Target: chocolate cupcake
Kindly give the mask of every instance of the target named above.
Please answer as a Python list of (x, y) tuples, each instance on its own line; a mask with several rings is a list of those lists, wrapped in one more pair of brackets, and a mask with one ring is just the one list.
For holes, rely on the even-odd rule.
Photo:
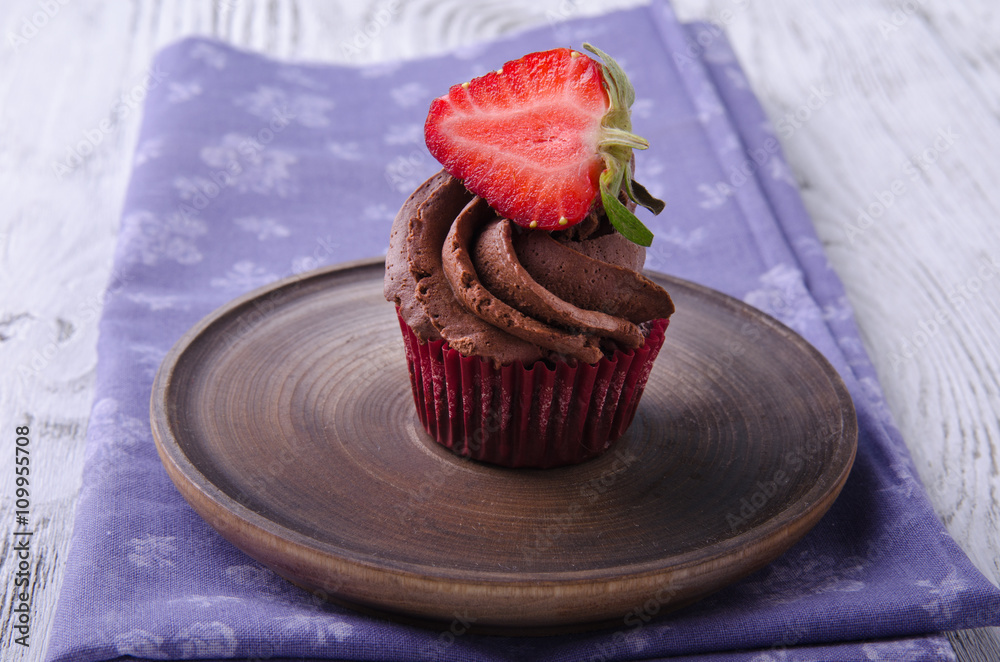
[[(566, 101), (569, 94), (594, 106), (598, 123), (621, 104), (623, 73), (607, 74), (609, 58), (602, 65), (572, 50), (531, 54), (469, 84), (455, 87), (432, 105), (426, 128), (429, 148), (446, 168), (423, 183), (402, 206), (393, 225), (386, 262), (385, 297), (396, 306), (404, 339), (416, 409), (425, 430), (441, 444), (465, 457), (510, 467), (550, 467), (578, 463), (604, 452), (630, 425), (674, 306), (667, 292), (640, 273), (645, 259), (642, 226), (632, 214), (635, 197), (644, 205), (650, 196), (631, 179), (631, 149), (622, 148), (624, 128), (613, 128), (613, 145), (576, 136), (584, 153), (594, 152), (577, 168), (561, 154), (538, 156), (539, 123), (547, 140), (565, 152), (566, 134), (577, 124), (580, 103)], [(499, 168), (500, 178), (484, 176), (478, 164), (469, 165), (470, 128), (477, 140), (492, 140), (482, 127), (484, 111), (495, 122), (497, 112), (478, 99), (497, 103), (497, 85), (509, 90), (529, 72), (533, 78), (547, 66), (547, 90), (521, 93), (530, 108), (515, 110), (513, 125), (530, 124), (523, 146), (512, 146), (518, 160), (528, 153), (549, 176), (541, 185), (549, 189), (518, 200), (522, 183), (531, 191), (532, 173), (522, 168), (523, 179), (511, 194), (503, 165), (511, 159), (494, 149), (487, 165)], [(553, 117), (552, 96), (558, 97), (571, 119)], [(497, 140), (511, 149), (509, 120)], [(578, 191), (581, 168), (592, 191)], [(566, 178), (553, 173), (553, 162), (566, 171)], [(590, 195), (583, 208), (572, 200)], [(591, 161), (607, 164), (603, 171)]]

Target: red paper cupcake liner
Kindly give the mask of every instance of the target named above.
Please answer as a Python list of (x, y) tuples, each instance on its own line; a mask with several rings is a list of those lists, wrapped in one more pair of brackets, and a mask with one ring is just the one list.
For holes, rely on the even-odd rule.
[(654, 361), (662, 345), (669, 319), (651, 321), (645, 344), (634, 350), (618, 351), (594, 364), (559, 362), (554, 368), (539, 360), (529, 368), (518, 362), (498, 367), (482, 357), (465, 357), (441, 339), (422, 343), (400, 317), (415, 405), (423, 427), (438, 442), (461, 456), (502, 466), (548, 468), (579, 463), (603, 453), (631, 424)]

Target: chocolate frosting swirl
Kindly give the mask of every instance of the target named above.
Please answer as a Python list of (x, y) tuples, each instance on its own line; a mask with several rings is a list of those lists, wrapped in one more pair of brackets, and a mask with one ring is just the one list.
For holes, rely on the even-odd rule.
[(500, 217), (486, 202), (466, 190), (460, 181), (441, 171), (422, 184), (406, 201), (394, 221), (386, 261), (385, 298), (398, 306), (401, 317), (422, 341), (442, 338), (461, 354), (488, 357), (500, 365), (520, 361), (527, 365), (541, 358), (573, 358), (593, 364), (616, 347), (633, 348), (644, 344), (643, 322), (671, 316), (674, 308), (667, 292), (640, 274), (646, 251), (617, 234), (599, 212), (564, 232), (527, 231)]

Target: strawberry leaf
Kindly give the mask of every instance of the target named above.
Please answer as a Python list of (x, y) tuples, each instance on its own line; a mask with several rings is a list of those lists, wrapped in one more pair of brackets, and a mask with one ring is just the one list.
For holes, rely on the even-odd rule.
[(665, 203), (661, 200), (653, 196), (649, 192), (645, 187), (630, 177), (626, 177), (625, 182), (629, 198), (638, 204), (650, 210), (653, 214), (657, 215), (662, 212), (665, 207)]
[(604, 170), (600, 177), (600, 187), (601, 201), (607, 218), (619, 233), (627, 239), (641, 246), (648, 247), (652, 244), (653, 234), (617, 197), (617, 191), (620, 190), (623, 173), (621, 169), (613, 167)]
[(601, 195), (603, 205), (608, 219), (618, 232), (627, 239), (643, 247), (648, 247), (652, 244), (653, 234), (642, 222), (619, 201), (617, 197), (602, 190)]

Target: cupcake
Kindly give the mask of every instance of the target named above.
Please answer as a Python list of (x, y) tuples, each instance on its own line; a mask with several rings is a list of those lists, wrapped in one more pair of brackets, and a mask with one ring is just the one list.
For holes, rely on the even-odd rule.
[(432, 103), (424, 130), (428, 147), (444, 168), (414, 191), (394, 220), (386, 262), (385, 297), (396, 305), (417, 412), (424, 428), (435, 440), (459, 455), (503, 466), (544, 468), (578, 463), (604, 452), (630, 425), (674, 307), (667, 292), (640, 273), (652, 235), (633, 214), (636, 202), (658, 212), (664, 207), (631, 178), (632, 148), (645, 148), (645, 141), (632, 133), (628, 109), (635, 95), (624, 73), (607, 55), (585, 44), (603, 63), (568, 48), (529, 54), (496, 71), (453, 88)]

